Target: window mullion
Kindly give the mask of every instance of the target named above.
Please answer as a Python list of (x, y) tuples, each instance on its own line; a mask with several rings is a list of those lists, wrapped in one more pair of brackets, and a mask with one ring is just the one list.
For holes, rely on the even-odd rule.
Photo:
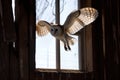
[[(56, 67), (57, 71), (60, 71), (60, 42), (57, 38), (56, 40)], [(56, 0), (55, 6), (56, 16), (56, 24), (60, 24), (60, 0)]]
[[(83, 36), (83, 32), (82, 34), (83, 30), (80, 34), (79, 32), (78, 39), (78, 46), (79, 50), (78, 48), (78, 53), (79, 57), (78, 55), (79, 63), (79, 70), (81, 71), (85, 70), (82, 68), (84, 67), (83, 62), (85, 61), (83, 59), (84, 55), (83, 57), (84, 49), (83, 51), (84, 47), (83, 48), (84, 45), (83, 40), (84, 42)], [(78, 9), (82, 8), (81, 7), (81, 0), (78, 0)]]

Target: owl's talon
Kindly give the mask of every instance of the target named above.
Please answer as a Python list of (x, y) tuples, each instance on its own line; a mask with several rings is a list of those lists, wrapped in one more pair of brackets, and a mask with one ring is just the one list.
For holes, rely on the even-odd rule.
[(67, 47), (65, 46), (64, 47), (64, 48), (67, 52)]
[(68, 49), (71, 50), (70, 46), (68, 46)]
[(64, 48), (66, 51), (71, 50), (70, 46), (64, 46)]

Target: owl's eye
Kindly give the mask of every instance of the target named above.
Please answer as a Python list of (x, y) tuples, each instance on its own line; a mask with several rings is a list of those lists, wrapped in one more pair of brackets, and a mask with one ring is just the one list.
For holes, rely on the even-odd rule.
[(58, 31), (58, 29), (55, 29), (55, 31)]
[(54, 31), (54, 29), (51, 29), (51, 31)]

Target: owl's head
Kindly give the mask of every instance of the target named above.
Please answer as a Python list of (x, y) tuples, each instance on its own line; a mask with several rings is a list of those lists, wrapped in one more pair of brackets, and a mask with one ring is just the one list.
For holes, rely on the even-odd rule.
[(50, 31), (51, 34), (56, 37), (56, 36), (60, 36), (62, 33), (63, 32), (61, 27), (58, 25), (52, 25)]

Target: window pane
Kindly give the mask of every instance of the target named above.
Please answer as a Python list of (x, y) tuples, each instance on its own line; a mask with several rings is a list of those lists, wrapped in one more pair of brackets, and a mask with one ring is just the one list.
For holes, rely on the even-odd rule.
[[(56, 51), (54, 50), (56, 50), (55, 45), (55, 38), (51, 36), (51, 34), (46, 35), (48, 36), (40, 37), (36, 34), (36, 68), (56, 68), (56, 57), (55, 59), (56, 53), (55, 55)], [(54, 23), (55, 21), (55, 9), (54, 11), (55, 7), (55, 0), (36, 0), (36, 22), (38, 22), (38, 20), (44, 20), (49, 22), (50, 23)]]
[[(61, 44), (60, 48), (61, 52), (61, 69), (69, 69), (78, 70), (79, 69), (79, 65), (78, 52), (78, 36), (72, 36), (77, 39), (76, 40), (76, 41), (74, 45), (71, 45), (71, 51), (66, 51), (64, 50), (64, 46)], [(60, 7), (60, 13), (61, 11), (60, 16), (60, 23), (63, 24), (64, 24), (65, 21), (67, 17), (72, 11), (77, 10), (78, 5), (78, 1), (76, 0), (69, 0), (71, 1), (65, 0), (59, 0), (61, 1), (60, 4), (61, 2)]]

